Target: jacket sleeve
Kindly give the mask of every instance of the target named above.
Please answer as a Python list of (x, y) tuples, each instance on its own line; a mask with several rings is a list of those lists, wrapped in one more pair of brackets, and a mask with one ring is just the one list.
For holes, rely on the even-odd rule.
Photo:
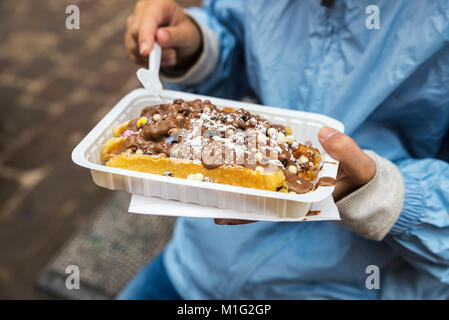
[(376, 161), (377, 169), (375, 177), (364, 186), (337, 202), (341, 218), (338, 224), (370, 240), (384, 241), (389, 245), (414, 267), (433, 276), (442, 282), (449, 284), (449, 163), (435, 159), (413, 159), (409, 158), (393, 163), (371, 151), (365, 151)]
[(181, 76), (172, 77), (162, 72), (161, 78), (168, 89), (185, 91), (208, 95), (237, 99), (241, 98), (248, 94), (248, 83), (245, 70), (243, 53), (242, 38), (243, 33), (240, 18), (244, 4), (241, 2), (234, 3), (227, 1), (207, 1), (202, 8), (191, 8), (186, 11), (193, 19), (200, 28), (203, 39), (203, 49), (198, 62)]
[(443, 283), (449, 284), (449, 163), (435, 159), (407, 159), (396, 163), (402, 174), (405, 184), (405, 195), (402, 211), (385, 239), (387, 243), (393, 247), (413, 266), (435, 277)]

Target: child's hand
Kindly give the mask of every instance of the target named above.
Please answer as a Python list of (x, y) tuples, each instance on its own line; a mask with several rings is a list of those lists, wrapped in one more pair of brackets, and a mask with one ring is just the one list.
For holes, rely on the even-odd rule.
[(337, 201), (354, 191), (371, 180), (376, 173), (376, 162), (368, 155), (356, 144), (352, 138), (330, 127), (324, 127), (320, 129), (318, 137), (321, 144), (327, 153), (331, 155), (335, 159), (339, 161), (339, 168), (337, 176), (337, 180), (333, 194), (334, 201)]
[[(318, 133), (319, 140), (326, 152), (330, 154), (334, 159), (339, 160), (339, 169), (333, 195), (335, 202), (354, 191), (371, 180), (376, 173), (376, 162), (369, 156), (348, 136), (336, 130), (329, 127), (322, 127)], [(214, 219), (216, 224), (225, 225), (233, 225), (253, 222), (255, 221), (231, 219)]]
[(148, 66), (148, 56), (153, 46), (155, 39), (162, 48), (161, 67), (174, 67), (185, 66), (194, 63), (201, 49), (202, 40), (200, 31), (196, 24), (183, 11), (181, 7), (172, 0), (144, 0), (136, 3), (134, 13), (128, 17), (127, 24), (127, 30), (125, 36), (125, 46), (132, 60), (138, 65)]

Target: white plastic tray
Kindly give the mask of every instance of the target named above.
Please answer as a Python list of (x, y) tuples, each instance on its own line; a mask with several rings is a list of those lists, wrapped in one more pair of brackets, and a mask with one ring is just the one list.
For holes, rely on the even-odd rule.
[[(269, 191), (212, 183), (189, 180), (133, 171), (105, 166), (101, 159), (101, 152), (103, 143), (112, 137), (112, 129), (118, 125), (128, 120), (139, 117), (141, 109), (149, 105), (160, 104), (160, 96), (166, 103), (178, 98), (186, 100), (201, 99), (208, 99), (214, 104), (221, 107), (243, 108), (251, 112), (259, 114), (273, 122), (290, 126), (295, 137), (302, 143), (308, 140), (316, 147), (323, 151), (317, 139), (318, 130), (325, 125), (332, 127), (343, 132), (344, 127), (341, 122), (323, 115), (269, 107), (265, 106), (185, 93), (176, 91), (164, 90), (154, 94), (144, 89), (136, 89), (124, 97), (92, 130), (78, 145), (72, 152), (72, 159), (76, 164), (90, 169), (94, 181), (97, 185), (113, 190), (122, 190), (132, 193), (207, 206), (246, 212), (252, 212), (261, 215), (290, 218), (302, 217), (310, 210), (311, 203), (320, 201), (328, 197), (333, 191), (334, 187), (320, 187), (313, 191), (305, 194), (292, 194)], [(336, 177), (339, 163), (323, 152), (323, 164), (319, 177)]]

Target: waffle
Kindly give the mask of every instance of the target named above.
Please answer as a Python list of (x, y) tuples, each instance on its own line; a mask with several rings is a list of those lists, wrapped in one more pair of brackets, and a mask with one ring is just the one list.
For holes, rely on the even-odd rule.
[(177, 99), (170, 104), (150, 106), (143, 109), (140, 117), (121, 124), (113, 130), (113, 138), (104, 143), (102, 151), (102, 159), (107, 166), (160, 175), (274, 191), (296, 193), (305, 193), (313, 190), (321, 159), (321, 153), (309, 143), (301, 144), (291, 135), (290, 127), (272, 123), (261, 116), (252, 114), (244, 109), (218, 108), (208, 100), (185, 101)]

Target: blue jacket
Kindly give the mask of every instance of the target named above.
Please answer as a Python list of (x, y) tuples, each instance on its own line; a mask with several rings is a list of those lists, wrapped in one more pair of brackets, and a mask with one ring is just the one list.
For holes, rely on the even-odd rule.
[[(343, 122), (347, 132), (363, 148), (372, 150), (394, 162), (400, 170), (405, 180), (405, 198), (402, 212), (387, 236), (380, 242), (368, 240), (331, 222), (281, 223), (260, 222), (237, 226), (218, 226), (210, 219), (179, 218), (171, 241), (164, 256), (164, 263), (176, 289), (184, 298), (281, 299), (331, 298), (344, 299), (443, 299), (449, 297), (449, 163), (435, 159), (449, 126), (449, 1), (397, 0), (336, 0), (331, 9), (320, 5), (320, 0), (234, 1), (208, 1), (202, 9), (190, 9), (195, 18), (215, 32), (220, 41), (220, 57), (217, 69), (201, 83), (193, 86), (168, 85), (175, 89), (234, 99), (253, 94), (265, 105), (326, 114)], [(380, 267), (380, 290), (368, 290), (365, 285), (368, 264)], [(366, 6), (376, 4), (380, 10), (380, 29), (366, 29)]]

